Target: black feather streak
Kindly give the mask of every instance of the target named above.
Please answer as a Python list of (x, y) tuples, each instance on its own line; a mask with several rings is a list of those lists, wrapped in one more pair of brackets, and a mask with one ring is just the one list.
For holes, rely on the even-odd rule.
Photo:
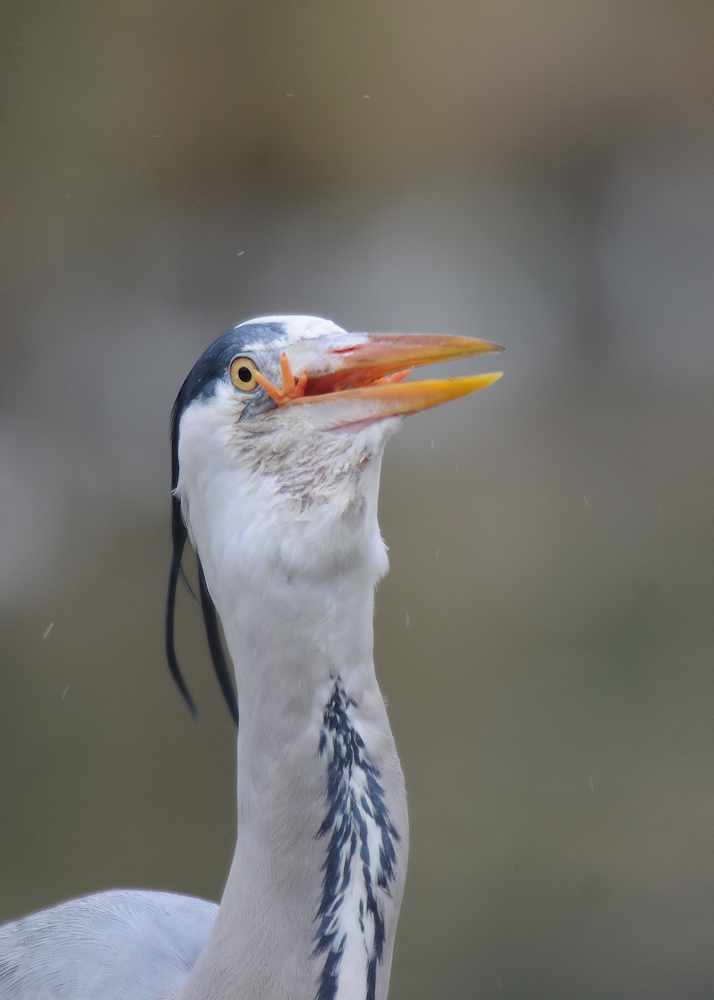
[(239, 723), (238, 704), (229, 669), (224, 653), (220, 635), (218, 615), (206, 583), (203, 568), (199, 560), (198, 564), (199, 574), (199, 584), (201, 605), (208, 644), (214, 668), (219, 685), (236, 727)]
[(181, 570), (181, 560), (187, 536), (187, 531), (181, 515), (179, 501), (174, 497), (172, 501), (172, 553), (167, 591), (165, 615), (165, 653), (171, 675), (188, 707), (192, 717), (196, 718), (196, 707), (179, 666), (175, 648), (175, 612), (177, 584)]
[[(332, 756), (327, 773), (327, 792), (328, 810), (317, 837), (330, 836), (325, 863), (321, 899), (316, 918), (318, 926), (313, 957), (327, 953), (315, 1000), (335, 1000), (345, 939), (338, 922), (339, 910), (353, 873), (353, 862), (358, 852), (361, 864), (354, 869), (361, 872), (366, 900), (366, 911), (372, 918), (374, 926), (374, 950), (367, 960), (365, 1000), (375, 999), (377, 965), (382, 959), (385, 935), (384, 918), (376, 893), (377, 886), (387, 894), (395, 873), (396, 845), (401, 839), (392, 822), (384, 801), (385, 793), (380, 783), (380, 772), (367, 756), (363, 740), (352, 724), (347, 711), (357, 703), (346, 696), (338, 677), (325, 710), (318, 748), (322, 756), (331, 742)], [(381, 836), (376, 886), (372, 880), (366, 816), (374, 820)], [(351, 781), (354, 769), (360, 769), (365, 776), (366, 792), (357, 800)], [(364, 908), (360, 905), (360, 926), (364, 929)]]

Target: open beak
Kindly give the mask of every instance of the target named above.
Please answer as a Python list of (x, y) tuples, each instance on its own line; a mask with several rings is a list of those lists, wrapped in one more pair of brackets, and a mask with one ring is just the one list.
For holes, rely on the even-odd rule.
[(282, 386), (278, 389), (263, 376), (256, 376), (271, 397), (281, 406), (320, 404), (337, 404), (335, 415), (340, 425), (392, 416), (410, 414), (468, 394), (490, 385), (502, 376), (503, 372), (408, 382), (401, 381), (415, 367), (480, 354), (501, 352), (502, 348), (490, 342), (464, 337), (434, 334), (347, 334), (303, 340), (290, 346), (282, 358)]

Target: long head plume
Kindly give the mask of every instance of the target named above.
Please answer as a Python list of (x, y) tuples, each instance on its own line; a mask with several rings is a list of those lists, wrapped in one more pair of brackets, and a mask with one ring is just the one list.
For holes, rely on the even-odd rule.
[[(180, 668), (175, 646), (175, 618), (177, 587), (179, 578), (185, 579), (182, 562), (187, 536), (187, 530), (182, 516), (180, 500), (173, 495), (171, 528), (172, 534), (172, 553), (167, 590), (165, 613), (165, 652), (170, 672), (193, 718), (197, 716), (196, 705)], [(237, 698), (230, 675), (230, 670), (223, 650), (217, 612), (205, 581), (204, 573), (199, 560), (198, 565), (200, 601), (208, 645), (213, 665), (220, 688), (234, 722), (238, 727), (239, 715)], [(172, 409), (171, 422), (171, 480), (172, 492), (177, 488), (179, 474), (178, 451), (178, 425), (181, 409), (181, 393)]]

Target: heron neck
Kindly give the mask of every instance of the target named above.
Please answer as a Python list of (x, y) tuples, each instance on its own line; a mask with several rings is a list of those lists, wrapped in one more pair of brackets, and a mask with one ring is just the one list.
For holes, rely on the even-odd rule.
[(235, 854), (214, 930), (181, 998), (246, 1000), (385, 1000), (387, 992), (394, 938), (406, 867), (407, 817), (402, 774), (373, 665), (373, 592), (386, 562), (374, 511), (362, 509), (360, 518), (342, 526), (341, 544), (322, 554), (314, 552), (314, 535), (298, 526), (292, 535), (266, 547), (261, 561), (251, 558), (248, 541), (239, 546), (243, 559), (233, 559), (229, 545), (198, 544), (210, 590), (215, 596), (235, 670), (240, 709), (237, 779), (238, 834)]

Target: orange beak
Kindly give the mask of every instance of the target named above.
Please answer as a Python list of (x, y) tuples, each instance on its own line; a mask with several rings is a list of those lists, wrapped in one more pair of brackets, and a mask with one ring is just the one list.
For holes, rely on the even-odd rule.
[(489, 342), (458, 336), (419, 334), (347, 334), (302, 340), (290, 346), (281, 358), (282, 384), (279, 389), (262, 375), (256, 373), (256, 378), (270, 396), (281, 406), (316, 404), (336, 404), (339, 425), (417, 412), (486, 387), (501, 377), (503, 372), (408, 382), (401, 381), (415, 367), (474, 355), (499, 352), (502, 348)]

